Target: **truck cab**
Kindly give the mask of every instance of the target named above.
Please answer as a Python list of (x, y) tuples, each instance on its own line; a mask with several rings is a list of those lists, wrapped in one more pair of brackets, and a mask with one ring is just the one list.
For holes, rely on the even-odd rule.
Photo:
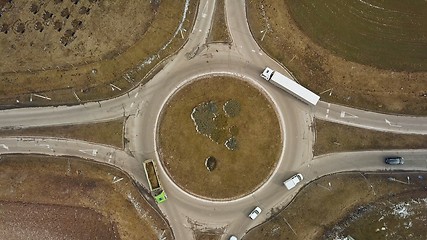
[(270, 68), (266, 67), (263, 72), (262, 72), (260, 76), (266, 80), (268, 81), (270, 80), (272, 75), (274, 72), (275, 71)]

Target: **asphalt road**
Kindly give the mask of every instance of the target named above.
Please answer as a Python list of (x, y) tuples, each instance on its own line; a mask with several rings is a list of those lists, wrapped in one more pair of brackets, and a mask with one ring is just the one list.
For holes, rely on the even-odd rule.
[[(427, 118), (399, 116), (379, 114), (323, 102), (312, 108), (263, 80), (258, 74), (267, 66), (291, 76), (282, 66), (270, 58), (261, 50), (252, 37), (246, 21), (245, 0), (226, 1), (226, 12), (230, 33), (233, 41), (231, 46), (222, 44), (206, 44), (215, 4), (215, 0), (201, 0), (197, 18), (186, 45), (174, 56), (170, 58), (164, 68), (146, 84), (138, 87), (128, 93), (113, 99), (76, 106), (68, 106), (16, 109), (0, 111), (0, 127), (12, 128), (59, 125), (95, 122), (108, 120), (126, 116), (125, 137), (130, 141), (124, 151), (105, 146), (67, 139), (21, 137), (0, 138), (0, 154), (11, 153), (34, 153), (77, 156), (114, 165), (129, 173), (135, 180), (148, 187), (141, 163), (145, 159), (152, 158), (157, 160), (160, 177), (169, 199), (159, 206), (169, 221), (177, 239), (193, 239), (193, 228), (224, 228), (224, 239), (233, 234), (241, 237), (251, 228), (262, 222), (271, 215), (271, 210), (288, 204), (302, 184), (288, 192), (281, 182), (295, 173), (300, 172), (305, 176), (304, 184), (323, 175), (336, 172), (358, 170), (368, 171), (383, 170), (387, 167), (381, 162), (384, 156), (394, 154), (403, 155), (407, 159), (406, 164), (392, 169), (417, 170), (425, 170), (427, 166), (426, 150), (354, 152), (348, 153), (339, 153), (313, 158), (312, 149), (314, 134), (310, 128), (314, 117), (326, 120), (375, 130), (405, 133), (427, 134)], [(270, 178), (256, 191), (244, 197), (230, 201), (211, 201), (195, 197), (183, 191), (168, 177), (158, 160), (157, 138), (158, 118), (167, 99), (182, 86), (193, 80), (214, 74), (220, 74), (239, 77), (256, 85), (267, 93), (276, 106), (284, 138), (283, 150), (277, 166)], [(264, 211), (254, 222), (246, 216), (256, 206), (260, 206)]]

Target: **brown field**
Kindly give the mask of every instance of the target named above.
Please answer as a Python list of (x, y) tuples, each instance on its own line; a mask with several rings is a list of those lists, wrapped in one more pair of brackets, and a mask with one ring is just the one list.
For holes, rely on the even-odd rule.
[[(417, 115), (427, 115), (426, 99), (427, 95), (427, 72), (410, 72), (410, 67), (405, 71), (397, 71), (381, 69), (367, 65), (368, 61), (364, 64), (353, 62), (339, 56), (315, 43), (297, 24), (289, 6), (291, 2), (297, 7), (303, 6), (299, 1), (287, 0), (283, 1), (279, 0), (247, 0), (247, 6), (248, 20), (254, 37), (263, 49), (270, 55), (289, 69), (300, 83), (321, 96), (322, 100), (375, 111)], [(323, 20), (333, 19), (333, 12), (329, 11), (324, 15), (312, 14), (306, 14), (301, 17), (312, 18), (315, 25), (306, 25), (316, 27), (321, 24), (325, 24)], [(340, 43), (338, 38), (331, 38), (328, 44), (344, 45), (348, 42)], [(403, 54), (399, 62), (406, 62)], [(351, 24), (360, 24), (357, 19)], [(389, 48), (385, 53), (395, 50)], [(402, 8), (407, 4), (413, 4), (406, 1)], [(355, 53), (362, 54), (363, 50)], [(332, 94), (330, 95), (328, 90), (332, 90)], [(351, 6), (347, 3), (342, 6)], [(425, 46), (426, 42), (419, 43)], [(347, 53), (342, 51), (341, 56)], [(426, 30), (418, 28), (421, 32)], [(329, 23), (330, 27), (335, 23)], [(329, 19), (327, 14), (332, 15)], [(354, 3), (359, 1), (350, 1)], [(402, 33), (396, 33), (397, 36)]]
[[(255, 190), (271, 173), (275, 166), (282, 148), (281, 132), (277, 116), (269, 101), (260, 91), (244, 81), (228, 77), (213, 77), (213, 78), (198, 80), (180, 89), (169, 101), (163, 111), (158, 132), (158, 141), (159, 151), (162, 162), (169, 174), (179, 186), (194, 194), (207, 198), (221, 199), (228, 198), (234, 198)], [(220, 121), (214, 124), (225, 126), (227, 130), (218, 134), (219, 139), (227, 138), (234, 128), (238, 146), (234, 151), (229, 150), (224, 146), (224, 142), (217, 143), (197, 132), (191, 116), (193, 109), (200, 104), (211, 101), (217, 102)], [(232, 118), (226, 118), (222, 113), (222, 104), (231, 99), (237, 100), (241, 107), (240, 114)], [(212, 156), (217, 159), (216, 168), (212, 171), (208, 171), (204, 164), (206, 158)]]
[(319, 120), (316, 120), (315, 124), (316, 136), (316, 140), (313, 149), (315, 156), (333, 152), (355, 151), (364, 150), (391, 149), (423, 149), (427, 148), (427, 136), (423, 135), (397, 134), (370, 130)]
[[(88, 2), (79, 1), (76, 5), (67, 0), (57, 4), (53, 1), (37, 1), (7, 5), (7, 10), (0, 19), (0, 25), (9, 24), (13, 29), (7, 33), (1, 32), (0, 49), (2, 56), (8, 56), (0, 61), (0, 103), (5, 107), (12, 107), (42, 105), (53, 105), (61, 103), (77, 103), (81, 101), (95, 100), (117, 96), (139, 83), (153, 67), (163, 59), (178, 50), (185, 40), (175, 33), (183, 16), (184, 2), (168, 0), (162, 1), (102, 1), (92, 0)], [(193, 23), (198, 1), (192, 0), (182, 28), (189, 30)], [(60, 42), (65, 33), (73, 40), (65, 46)], [(23, 33), (15, 32), (19, 22), (25, 22), (25, 29)], [(42, 32), (33, 28), (38, 21), (45, 27)], [(64, 23), (61, 31), (54, 29), (57, 21)], [(34, 4), (40, 8), (36, 15), (30, 10)], [(63, 16), (64, 8), (69, 10), (69, 19)], [(51, 98), (50, 101), (39, 97), (35, 97), (34, 93)], [(90, 8), (90, 12), (82, 14), (81, 8)], [(45, 11), (54, 14), (45, 20)], [(73, 26), (73, 20), (82, 21), (80, 25)], [(73, 34), (66, 33), (69, 29)], [(114, 88), (111, 84), (119, 88)]]
[[(408, 173), (385, 172), (381, 173), (345, 173), (326, 176), (312, 182), (301, 190), (293, 201), (283, 209), (277, 209), (273, 217), (266, 222), (252, 229), (243, 239), (275, 239), (279, 240), (334, 239), (333, 236), (343, 237), (349, 235), (356, 239), (427, 239), (425, 228), (427, 224), (425, 219), (426, 205), (419, 206), (418, 210), (424, 213), (424, 217), (419, 218), (417, 214), (413, 214), (408, 218), (387, 216), (386, 213), (390, 208), (389, 202), (394, 207), (400, 203), (409, 203), (426, 198), (425, 188), (427, 188), (426, 173)], [(356, 221), (362, 218), (381, 213), (386, 217), (382, 220), (374, 219), (367, 221)], [(343, 232), (332, 232), (333, 226), (341, 225)], [(387, 226), (385, 230), (376, 231), (377, 226)], [(348, 225), (343, 226), (343, 221), (350, 219), (354, 221), (347, 221)], [(411, 221), (415, 222), (413, 226), (407, 225)], [(410, 184), (407, 184), (407, 177), (410, 177)], [(368, 208), (372, 205), (377, 208)], [(390, 177), (396, 180), (389, 180)]]
[(0, 136), (29, 136), (52, 137), (76, 139), (81, 140), (109, 145), (119, 148), (123, 148), (123, 119), (107, 122), (102, 122), (90, 124), (83, 124), (59, 126), (45, 127), (38, 127), (19, 129), (4, 129), (0, 130)]
[[(142, 239), (158, 239), (165, 229), (164, 236), (171, 240), (171, 231), (165, 221), (142, 195), (129, 177), (115, 168), (71, 157), (55, 157), (20, 155), (3, 155), (0, 159), (0, 166), (2, 170), (0, 174), (0, 219), (3, 224), (0, 225), (1, 238), (5, 236), (11, 236), (5, 239)], [(112, 183), (114, 179), (123, 178), (120, 182)], [(16, 214), (18, 210), (22, 214)]]
[(31, 239), (77, 239), (121, 239), (118, 234), (116, 224), (92, 209), (79, 207), (75, 207), (47, 204), (39, 204), (16, 202), (6, 202), (0, 201), (0, 221), (1, 223), (0, 228), (1, 238), (10, 240), (27, 239), (31, 236)]

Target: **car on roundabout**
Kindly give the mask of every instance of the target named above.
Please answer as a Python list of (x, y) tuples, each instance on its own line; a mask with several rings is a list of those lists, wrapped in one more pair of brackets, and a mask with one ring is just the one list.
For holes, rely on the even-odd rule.
[(258, 206), (254, 208), (249, 215), (249, 219), (250, 218), (253, 220), (257, 218), (262, 211), (260, 207), (259, 208)]
[(229, 240), (238, 240), (238, 238), (236, 236), (232, 235), (229, 237)]

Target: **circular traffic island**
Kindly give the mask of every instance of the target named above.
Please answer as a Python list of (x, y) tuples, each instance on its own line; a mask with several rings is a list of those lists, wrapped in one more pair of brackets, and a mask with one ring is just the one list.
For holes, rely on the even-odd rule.
[(232, 199), (252, 192), (260, 186), (271, 174), (278, 160), (282, 150), (282, 140), (281, 129), (277, 115), (268, 97), (259, 89), (245, 81), (229, 77), (212, 77), (194, 81), (182, 87), (172, 95), (164, 107), (159, 120), (157, 146), (160, 158), (165, 169), (176, 184), (186, 191), (203, 198), (216, 199)]

